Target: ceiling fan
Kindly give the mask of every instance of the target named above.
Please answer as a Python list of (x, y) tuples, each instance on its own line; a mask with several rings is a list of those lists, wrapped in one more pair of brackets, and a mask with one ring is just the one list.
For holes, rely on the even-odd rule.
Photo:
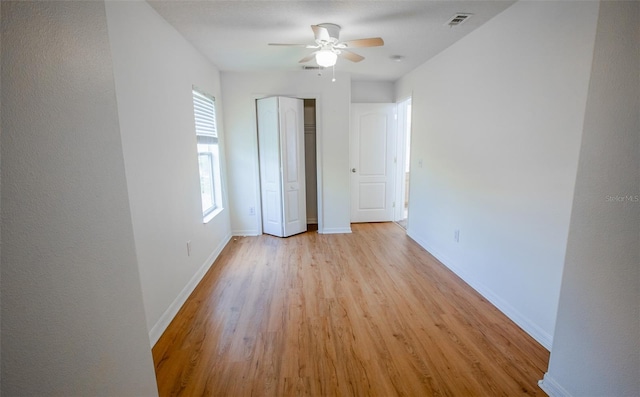
[(339, 40), (340, 26), (332, 23), (324, 23), (311, 26), (315, 37), (315, 44), (291, 44), (269, 43), (269, 45), (276, 46), (302, 46), (309, 49), (315, 49), (317, 50), (300, 60), (299, 63), (305, 63), (315, 58), (319, 66), (324, 67), (330, 67), (335, 65), (338, 56), (353, 62), (361, 62), (365, 57), (350, 51), (351, 48), (381, 46), (385, 44), (381, 37), (359, 39), (340, 42)]

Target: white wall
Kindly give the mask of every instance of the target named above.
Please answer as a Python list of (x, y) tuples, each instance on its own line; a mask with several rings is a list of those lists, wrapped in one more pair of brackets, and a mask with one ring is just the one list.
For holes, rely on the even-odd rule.
[(556, 328), (548, 371), (541, 386), (552, 396), (640, 396), (640, 390), (640, 103), (638, 95), (640, 91), (640, 2), (601, 2), (600, 12), (582, 142)]
[[(349, 155), (348, 142), (351, 80), (348, 74), (336, 73), (336, 82), (332, 83), (329, 76), (318, 77), (314, 72), (267, 72), (259, 73), (237, 72), (223, 72), (221, 77), (223, 86), (229, 192), (231, 204), (231, 222), (233, 233), (237, 235), (255, 235), (261, 231), (259, 177), (255, 101), (259, 97), (278, 95), (306, 98), (317, 98), (316, 106), (319, 116), (317, 120), (319, 182), (319, 233), (350, 233)], [(248, 214), (251, 206), (257, 210), (255, 215)]]
[(395, 102), (395, 98), (394, 83), (385, 81), (352, 81), (351, 86), (351, 103), (391, 103)]
[[(231, 204), (226, 198), (224, 184), (223, 191), (225, 209), (207, 224), (203, 224), (202, 218), (192, 98), (192, 84), (215, 97), (221, 146), (224, 148), (223, 113), (218, 70), (198, 52), (145, 2), (107, 2), (106, 6), (113, 59), (116, 90), (132, 219), (148, 327), (151, 343), (155, 343), (177, 311), (230, 238), (229, 208)], [(191, 256), (187, 256), (186, 241), (191, 241)], [(224, 165), (224, 150), (221, 159)]]
[[(396, 98), (401, 99), (413, 94), (413, 115), (410, 194), (408, 234), (458, 274), (545, 346), (550, 349), (554, 329), (588, 85), (598, 6), (596, 2), (518, 2), (431, 60), (398, 81), (396, 85)], [(460, 230), (460, 243), (454, 241), (454, 230)]]
[(129, 206), (104, 3), (90, 2), (2, 2), (2, 237), (2, 394), (9, 396), (147, 396), (158, 395), (146, 327)]

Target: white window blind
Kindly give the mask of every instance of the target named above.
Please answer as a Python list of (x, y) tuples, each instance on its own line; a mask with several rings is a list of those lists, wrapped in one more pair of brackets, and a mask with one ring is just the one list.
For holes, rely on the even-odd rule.
[(214, 99), (195, 90), (193, 90), (193, 98), (195, 121), (196, 131), (196, 135), (206, 136), (216, 138), (217, 142), (217, 135), (216, 120)]

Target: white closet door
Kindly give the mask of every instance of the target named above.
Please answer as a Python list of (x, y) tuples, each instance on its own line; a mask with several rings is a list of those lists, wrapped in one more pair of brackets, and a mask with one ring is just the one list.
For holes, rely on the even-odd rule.
[(274, 97), (257, 100), (259, 150), (260, 162), (261, 194), (263, 226), (263, 233), (284, 237), (282, 205), (282, 188), (281, 169), (279, 123), (278, 104), (278, 99)]
[(276, 97), (261, 99), (257, 101), (261, 188), (263, 224), (263, 232), (281, 237), (286, 237), (306, 231), (306, 211), (304, 141), (303, 100), (294, 98)]
[(281, 154), (283, 167), (283, 209), (284, 221), (283, 225), (285, 237), (307, 231), (306, 214), (306, 197), (304, 147), (304, 125), (303, 100), (293, 98), (279, 97), (279, 101)]

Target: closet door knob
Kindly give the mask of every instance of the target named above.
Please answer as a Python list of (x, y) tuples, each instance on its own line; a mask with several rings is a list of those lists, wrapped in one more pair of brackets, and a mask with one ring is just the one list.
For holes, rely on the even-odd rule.
[(356, 168), (352, 168), (351, 171), (352, 173), (356, 173)]

